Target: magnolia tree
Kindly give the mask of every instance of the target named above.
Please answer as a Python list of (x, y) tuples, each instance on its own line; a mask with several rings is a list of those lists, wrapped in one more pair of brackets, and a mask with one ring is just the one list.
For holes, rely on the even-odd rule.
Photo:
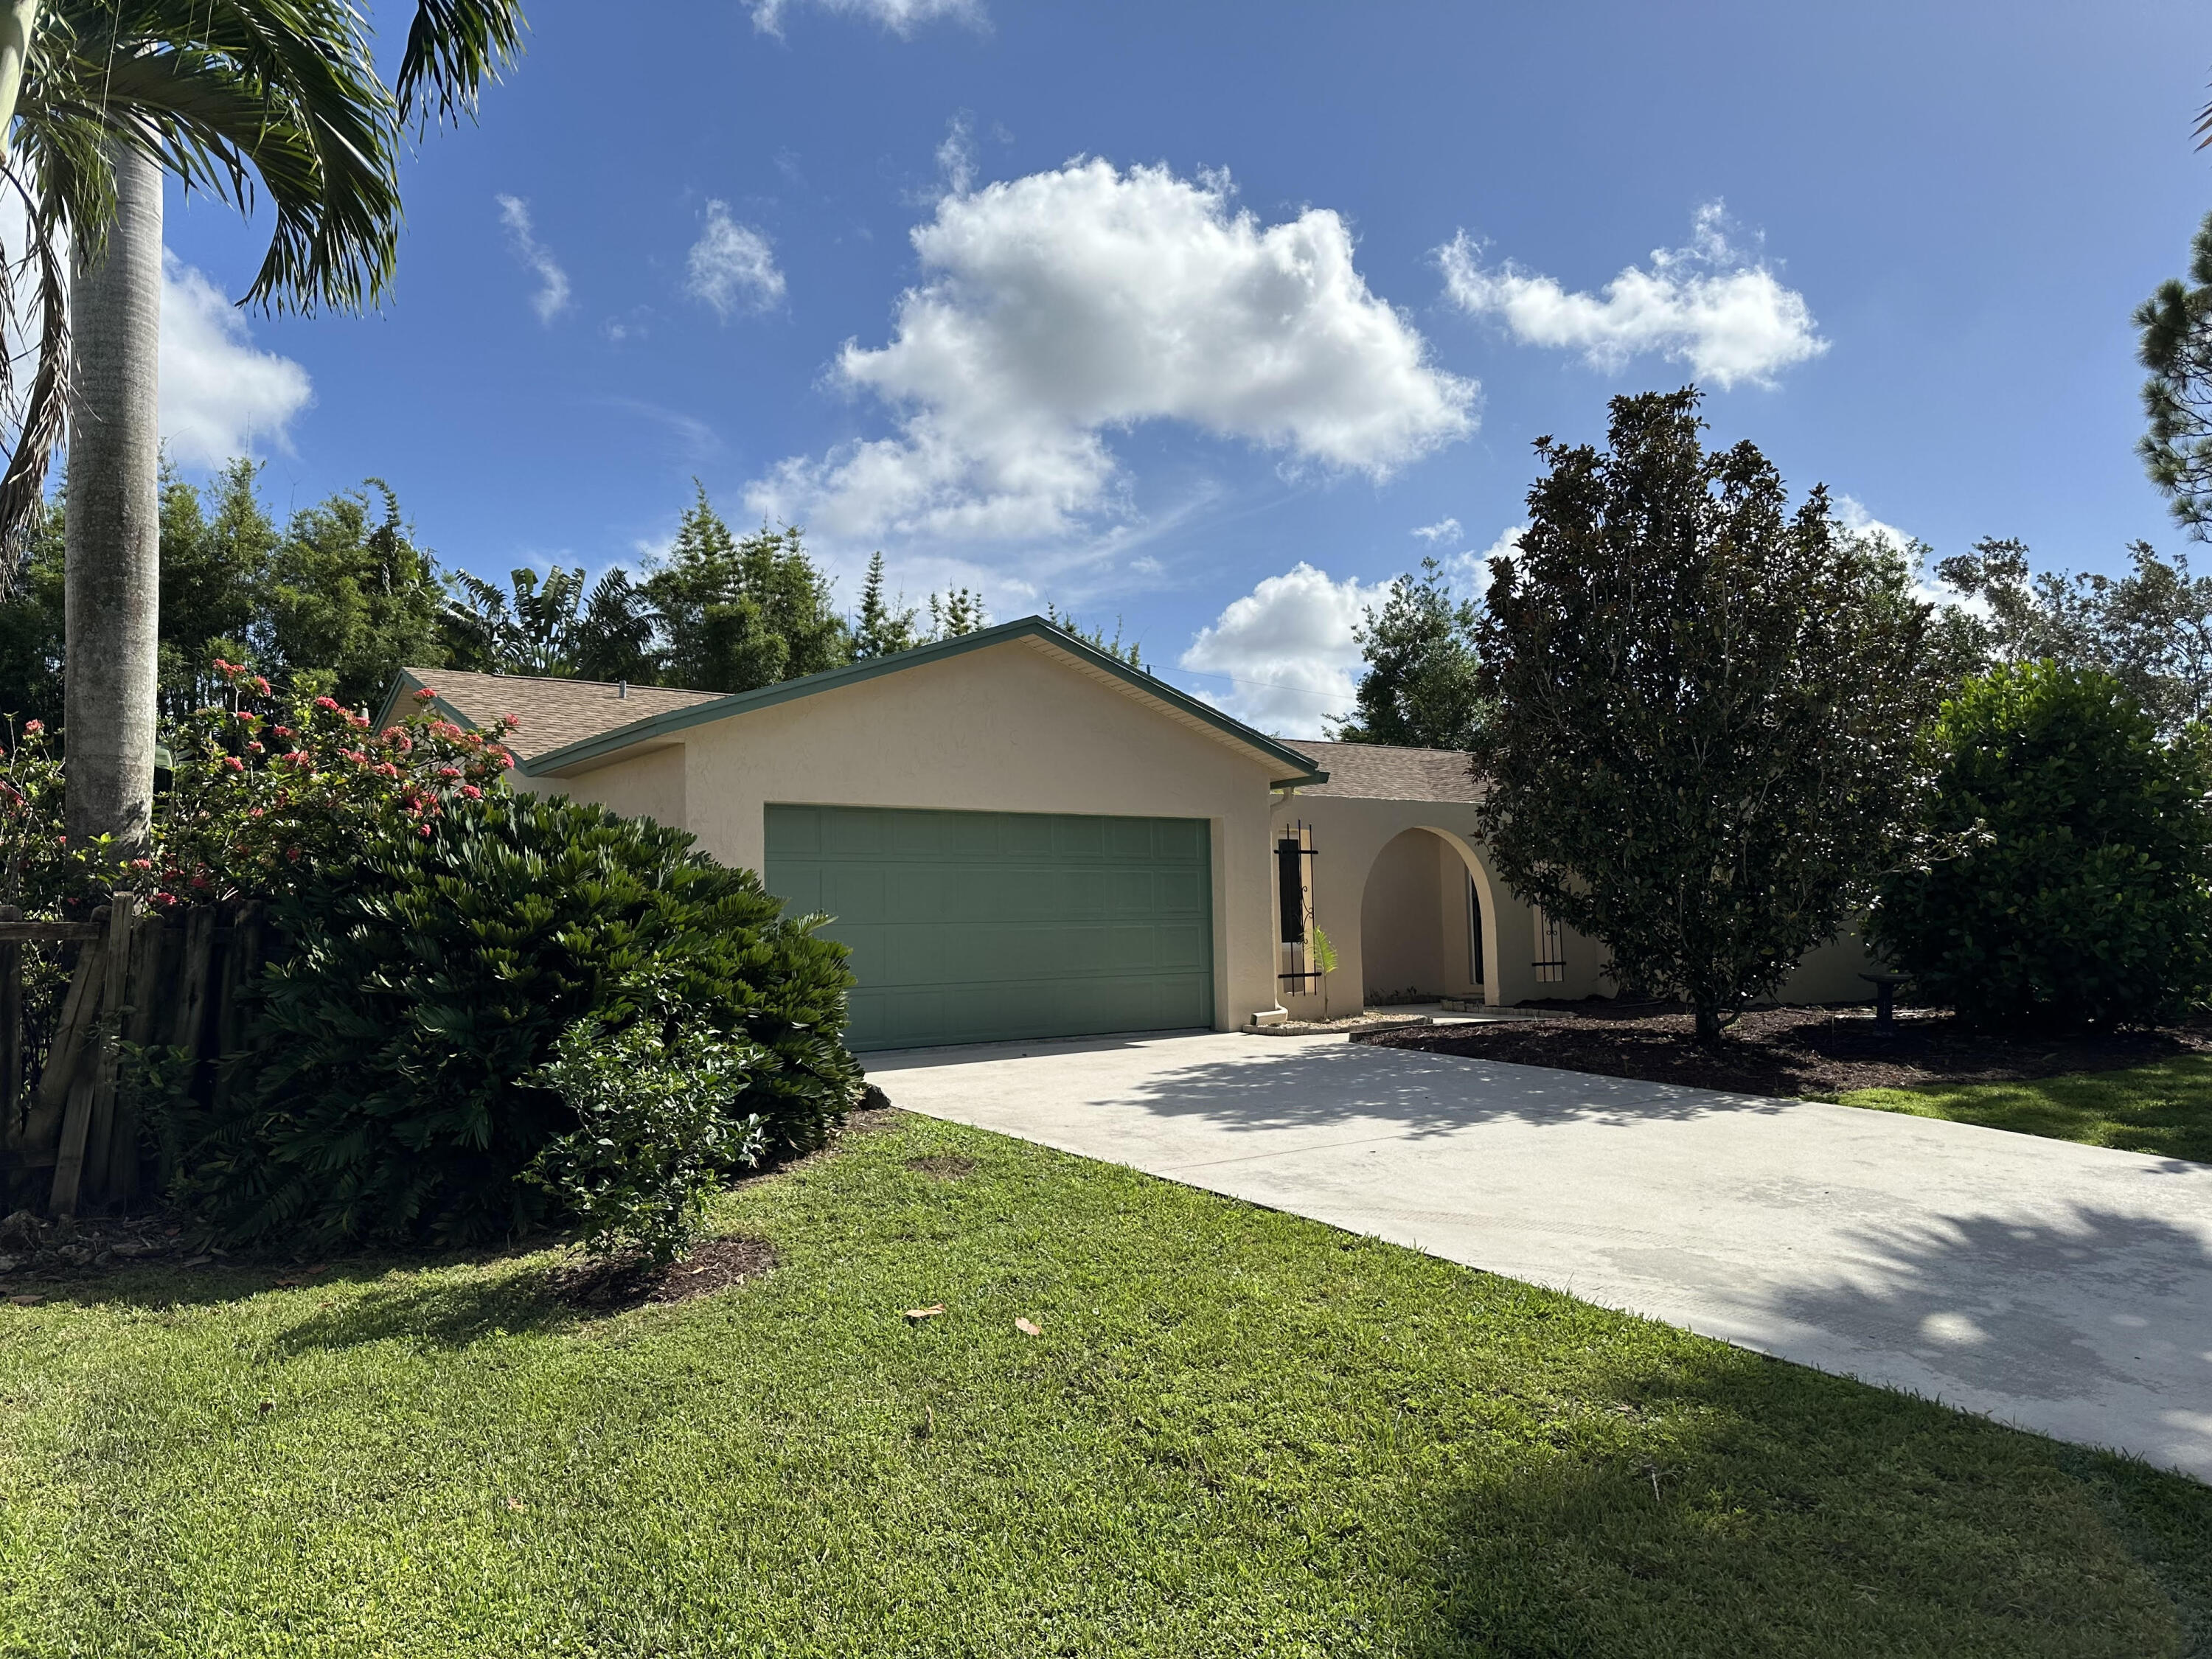
[(1495, 559), (1477, 637), (1480, 692), (1492, 709), (1474, 736), (1477, 771), (1489, 784), (1479, 817), (1504, 878), (1516, 892), (1605, 946), (1614, 979), (1689, 1002), (1699, 1042), (1711, 1042), (1747, 1002), (1777, 989), (1796, 963), (1862, 907), (1906, 832), (1915, 789), (1915, 733), (1936, 703), (1939, 683), (1922, 669), (1932, 624), (1902, 555), (1886, 543), (1844, 532), (1819, 488), (1792, 512), (1778, 472), (1751, 443), (1707, 452), (1694, 389), (1614, 398), (1607, 449), (1538, 441), (1546, 471), (1528, 494), (1530, 523), (1516, 557)]

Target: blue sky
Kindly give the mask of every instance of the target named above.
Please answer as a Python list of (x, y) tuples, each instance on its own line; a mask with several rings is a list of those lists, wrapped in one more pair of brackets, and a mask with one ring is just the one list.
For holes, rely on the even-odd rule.
[[(2113, 568), (2133, 538), (2184, 546), (2142, 475), (2130, 309), (2182, 263), (2212, 182), (2188, 135), (2212, 58), (2212, 26), (2179, 2), (1786, 7), (1766, 4), (1024, 4), (1016, 0), (665, 0), (621, 9), (535, 0), (527, 56), (471, 127), (431, 136), (406, 168), (407, 228), (396, 292), (370, 319), (226, 319), (257, 261), (255, 234), (212, 204), (171, 202), (167, 398), (171, 451), (191, 470), (250, 447), (280, 507), (381, 475), (444, 561), (495, 577), (520, 564), (630, 562), (667, 540), (698, 477), (734, 524), (787, 514), (805, 526), (849, 601), (877, 546), (911, 598), (952, 580), (981, 587), (998, 619), (1057, 604), (1138, 638), (1163, 673), (1272, 729), (1311, 735), (1346, 702), (1359, 605), (1426, 550), (1468, 563), (1520, 521), (1534, 436), (1598, 437), (1609, 394), (1700, 381), (1717, 439), (1753, 438), (1799, 489), (1823, 479), (1872, 518), (1954, 552), (1981, 535), (2020, 535), (2049, 564)], [(392, 46), (412, 7), (374, 7)]]

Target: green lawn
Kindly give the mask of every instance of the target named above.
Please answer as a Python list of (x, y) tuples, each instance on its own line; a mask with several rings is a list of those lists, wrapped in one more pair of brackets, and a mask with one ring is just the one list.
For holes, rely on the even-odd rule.
[(1838, 1097), (1846, 1104), (1944, 1119), (2056, 1139), (2212, 1164), (2212, 1056), (2187, 1055), (2153, 1064), (2109, 1073), (2075, 1074), (2021, 1083), (1930, 1085), (1855, 1091)]
[[(785, 1265), (732, 1291), (592, 1321), (545, 1297), (550, 1255), (343, 1267), (305, 1288), (271, 1288), (277, 1271), (145, 1272), (30, 1309), (0, 1306), (0, 1653), (190, 1656), (1075, 1655), (2090, 1656), (2148, 1659), (2212, 1648), (2212, 1489), (1260, 1209), (981, 1133), (903, 1117), (823, 1158), (731, 1195), (720, 1224), (771, 1239)], [(910, 1159), (953, 1153), (977, 1161), (963, 1179), (914, 1170)], [(901, 1309), (942, 1302), (945, 1316), (909, 1325)]]

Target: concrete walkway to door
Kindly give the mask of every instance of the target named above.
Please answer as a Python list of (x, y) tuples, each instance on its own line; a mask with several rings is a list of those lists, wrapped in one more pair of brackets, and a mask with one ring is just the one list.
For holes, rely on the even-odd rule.
[(1205, 1034), (908, 1051), (866, 1058), (894, 1105), (1039, 1142), (1321, 1220), (2073, 1441), (2115, 1447), (2212, 1481), (2212, 1168), (1929, 1120), (1310, 1039)]

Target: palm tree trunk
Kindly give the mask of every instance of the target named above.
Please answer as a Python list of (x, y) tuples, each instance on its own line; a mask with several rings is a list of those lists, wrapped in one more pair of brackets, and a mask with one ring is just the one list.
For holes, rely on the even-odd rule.
[(143, 842), (150, 823), (158, 664), (159, 475), (158, 377), (162, 258), (162, 170), (135, 149), (114, 147), (118, 210), (101, 263), (89, 270), (80, 261), (72, 284), (74, 392), (67, 468), (64, 707), (67, 830), (73, 842), (108, 835), (125, 851)]
[(0, 6), (0, 155), (6, 155), (11, 145), (14, 118), (32, 42), (36, 31), (40, 0), (5, 0)]

